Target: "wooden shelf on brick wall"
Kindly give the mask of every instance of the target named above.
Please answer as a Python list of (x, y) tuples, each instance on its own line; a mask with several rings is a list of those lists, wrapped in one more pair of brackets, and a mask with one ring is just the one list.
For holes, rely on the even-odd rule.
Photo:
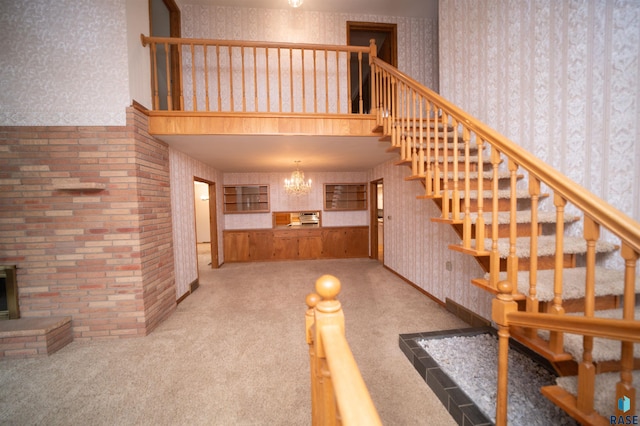
[(54, 189), (58, 190), (77, 191), (100, 191), (106, 189), (106, 185), (104, 183), (92, 182), (82, 182), (74, 181), (62, 180), (60, 181), (54, 181), (53, 185)]

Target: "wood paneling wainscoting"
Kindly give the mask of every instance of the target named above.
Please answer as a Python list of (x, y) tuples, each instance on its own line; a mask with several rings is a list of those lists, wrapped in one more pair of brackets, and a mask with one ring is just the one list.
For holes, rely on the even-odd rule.
[(269, 229), (241, 230), (224, 230), (224, 246), (225, 262), (238, 262), (276, 260), (295, 260), (325, 258), (352, 258), (368, 256), (368, 226), (359, 226), (355, 227), (317, 227), (300, 229), (288, 227)]

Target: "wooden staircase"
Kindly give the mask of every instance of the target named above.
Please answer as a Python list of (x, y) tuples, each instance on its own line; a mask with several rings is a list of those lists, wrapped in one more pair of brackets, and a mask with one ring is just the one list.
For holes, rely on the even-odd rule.
[[(621, 342), (622, 349), (615, 359), (593, 360), (594, 338), (588, 324), (597, 327), (599, 312), (618, 308), (620, 324), (609, 322), (605, 334), (611, 338), (615, 327), (631, 327), (637, 331), (633, 341), (640, 342), (640, 325), (634, 314), (636, 294), (640, 293), (640, 280), (636, 275), (640, 240), (631, 243), (627, 238), (629, 229), (620, 232), (606, 220), (597, 219), (592, 206), (585, 205), (593, 195), (581, 189), (574, 193), (569, 180), (520, 149), (514, 144), (419, 84), (374, 58), (374, 97), (377, 101), (378, 131), (382, 132), (381, 140), (390, 143), (389, 151), (398, 153), (397, 165), (411, 170), (405, 180), (421, 180), (426, 192), (417, 198), (432, 200), (442, 213), (431, 221), (451, 226), (462, 240), (448, 248), (473, 257), (487, 274), (472, 280), (472, 284), (495, 295), (493, 318), (498, 326), (500, 339), (512, 337), (548, 359), (561, 376), (578, 375), (578, 395), (573, 395), (559, 386), (547, 387), (541, 391), (557, 405), (583, 424), (609, 424), (604, 416), (621, 413), (612, 403), (608, 412), (599, 413), (594, 409), (595, 375), (613, 371), (621, 376), (615, 390), (606, 390), (617, 398), (636, 395), (630, 372), (640, 366), (640, 359), (634, 358), (633, 343)], [(567, 349), (564, 334), (572, 327), (546, 331), (544, 324), (554, 320), (564, 321), (570, 312), (584, 324), (577, 326), (583, 336), (578, 343), (581, 347), (578, 352)], [(498, 389), (497, 425), (506, 423), (506, 365), (502, 365)], [(625, 262), (624, 271), (595, 265), (612, 264), (616, 252), (620, 252)], [(640, 224), (621, 215), (617, 220), (627, 221), (633, 239), (640, 235)], [(614, 237), (600, 238), (600, 227), (605, 227)], [(626, 414), (635, 413), (635, 403)], [(526, 326), (517, 324), (521, 317)]]

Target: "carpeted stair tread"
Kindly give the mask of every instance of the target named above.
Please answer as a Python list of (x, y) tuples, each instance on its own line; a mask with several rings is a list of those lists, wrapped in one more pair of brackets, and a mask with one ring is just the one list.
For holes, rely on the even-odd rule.
[[(601, 267), (596, 267), (595, 272), (595, 297), (614, 295), (622, 295), (624, 283), (624, 272), (622, 271), (608, 269)], [(580, 267), (578, 268), (569, 268), (563, 269), (563, 294), (562, 296), (564, 300), (577, 299), (584, 297), (584, 290), (586, 279), (586, 268)], [(548, 302), (553, 300), (554, 294), (554, 269), (548, 270), (538, 270), (536, 276), (536, 293), (538, 301)], [(517, 278), (518, 282), (517, 287), (519, 293), (526, 295), (529, 293), (529, 271), (518, 271)], [(636, 293), (640, 293), (640, 277), (636, 278)], [(507, 272), (501, 272), (499, 276), (500, 281), (507, 279)], [(488, 281), (490, 276), (488, 272), (485, 277)]]
[[(516, 189), (516, 199), (530, 199), (531, 196), (528, 190), (524, 189)], [(497, 191), (498, 199), (507, 199), (511, 198), (511, 193), (510, 189), (503, 189)], [(492, 199), (493, 195), (493, 190), (484, 190), (482, 193), (484, 199)], [(478, 190), (470, 190), (469, 195), (470, 199), (475, 200), (478, 198)], [(460, 198), (464, 199), (465, 194), (465, 190), (459, 190)], [(487, 210), (491, 207), (491, 201), (485, 201), (485, 206)], [(548, 194), (541, 194), (540, 197), (542, 198), (548, 196)], [(452, 194), (452, 189), (448, 189), (449, 193)]]
[[(396, 166), (397, 165), (413, 162), (412, 161), (411, 157), (406, 159), (401, 159), (395, 162)], [(478, 156), (469, 156), (469, 160), (471, 164), (478, 164)], [(492, 160), (483, 157), (483, 164), (489, 165)], [(439, 163), (441, 164), (441, 168), (443, 168), (444, 157), (440, 156), (439, 159)], [(453, 164), (454, 160), (453, 156), (448, 156), (448, 162)], [(454, 168), (451, 164), (448, 166), (451, 171)], [(425, 164), (429, 161), (425, 156), (424, 160)], [(461, 156), (458, 161), (461, 162), (464, 160)], [(463, 166), (459, 166), (459, 170), (463, 170)]]
[[(586, 253), (586, 241), (581, 237), (564, 236), (563, 241), (563, 252), (566, 254), (582, 254)], [(544, 236), (538, 236), (538, 256), (551, 256), (555, 254), (555, 245), (556, 239), (555, 235)], [(530, 258), (530, 237), (519, 237), (516, 241), (516, 255), (520, 258)], [(497, 240), (499, 256), (504, 259), (509, 256), (510, 243), (509, 238), (501, 238)], [(597, 241), (595, 247), (597, 253), (606, 253), (618, 249), (615, 244), (604, 241)], [(485, 249), (489, 251), (492, 246), (492, 240), (487, 238), (485, 241)], [(475, 240), (472, 240), (472, 247), (475, 248)]]
[[(556, 223), (556, 214), (553, 212), (538, 212), (538, 224), (552, 224)], [(531, 211), (516, 211), (516, 223), (520, 224), (531, 223)], [(510, 212), (498, 212), (498, 224), (509, 224), (511, 219)], [(486, 225), (489, 225), (493, 223), (493, 216), (491, 212), (483, 212), (483, 218)], [(579, 219), (579, 217), (571, 214), (565, 213), (564, 218), (565, 223), (573, 222)], [(478, 217), (478, 213), (471, 213), (470, 215), (472, 223), (475, 224)], [(464, 213), (461, 213), (461, 219), (464, 218)]]
[[(510, 172), (507, 170), (498, 171), (498, 179), (508, 179), (510, 176)], [(482, 176), (484, 180), (493, 180), (493, 171), (490, 170), (482, 172)], [(471, 171), (473, 172), (469, 172), (469, 179), (472, 180), (478, 179), (480, 173), (476, 171)], [(464, 185), (464, 178), (465, 174), (463, 170), (458, 172), (459, 177), (458, 181), (460, 185)], [(453, 182), (454, 175), (454, 171), (448, 171), (447, 177), (450, 182)], [(440, 174), (440, 178), (444, 178), (444, 172), (441, 168)]]

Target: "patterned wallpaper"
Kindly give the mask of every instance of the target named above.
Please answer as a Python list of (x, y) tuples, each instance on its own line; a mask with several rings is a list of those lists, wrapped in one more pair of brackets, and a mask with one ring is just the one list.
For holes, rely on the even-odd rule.
[(438, 89), (437, 21), (422, 18), (402, 17), (391, 17), (361, 14), (328, 13), (288, 9), (269, 9), (232, 7), (192, 4), (186, 0), (178, 2), (182, 13), (182, 37), (199, 38), (329, 44), (342, 45), (346, 44), (346, 21), (355, 21), (396, 23), (398, 27), (398, 59), (399, 69), (431, 88)]
[[(431, 222), (431, 218), (440, 216), (440, 211), (432, 201), (415, 198), (424, 193), (424, 187), (420, 182), (403, 180), (411, 174), (408, 167), (394, 165), (394, 159), (373, 168), (369, 180), (383, 179), (384, 217), (384, 264), (389, 268), (444, 302), (448, 297), (487, 319), (491, 317), (491, 294), (470, 284), (471, 279), (484, 277), (484, 273), (472, 257), (448, 249), (448, 244), (458, 244), (461, 240), (449, 225)], [(447, 270), (447, 262), (451, 262), (452, 270)]]
[(640, 86), (640, 4), (637, 0), (547, 1), (482, 1), (451, 0), (440, 2), (440, 86), (442, 95), (485, 122), (566, 175), (630, 216), (640, 220)]
[(130, 104), (128, 76), (125, 0), (34, 0), (24, 1), (0, 0), (0, 125), (124, 125), (126, 121), (125, 108)]
[(198, 269), (196, 249), (195, 215), (194, 200), (194, 177), (200, 178), (216, 184), (217, 196), (216, 201), (218, 224), (218, 244), (220, 256), (219, 261), (223, 263), (222, 249), (222, 231), (223, 227), (222, 214), (222, 200), (221, 191), (222, 173), (187, 155), (170, 148), (169, 153), (171, 180), (172, 225), (173, 229), (173, 244), (175, 264), (176, 299), (189, 291), (189, 284), (198, 278)]

